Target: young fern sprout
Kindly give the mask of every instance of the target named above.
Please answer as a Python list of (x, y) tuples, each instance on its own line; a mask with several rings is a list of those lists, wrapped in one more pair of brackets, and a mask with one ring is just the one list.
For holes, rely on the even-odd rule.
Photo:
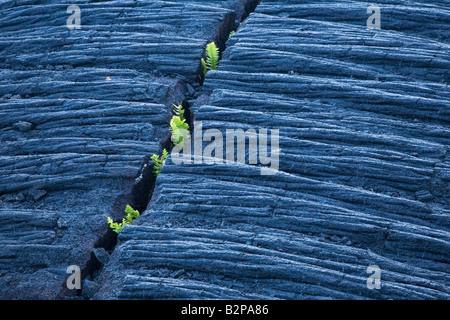
[[(181, 104), (177, 105), (173, 104), (173, 115), (170, 123), (171, 139), (174, 144), (180, 148), (180, 152), (184, 147), (184, 142), (190, 138), (189, 127), (184, 116), (185, 111)], [(161, 157), (155, 154), (151, 158), (153, 165), (153, 172), (156, 178), (159, 175), (168, 157), (168, 153), (166, 149), (163, 149)]]
[(173, 104), (173, 111), (174, 115), (180, 117), (180, 120), (184, 120), (184, 114), (185, 110), (184, 110), (182, 105), (177, 105)]
[(208, 71), (208, 69), (205, 61), (204, 58), (201, 58), (201, 63), (203, 71), (203, 74), (206, 75)]
[[(189, 130), (189, 126), (186, 122), (184, 115), (185, 110), (181, 104), (177, 105), (173, 104), (173, 115), (171, 121), (170, 120), (171, 139), (176, 146), (178, 146), (183, 143), (180, 149), (184, 149), (184, 143), (190, 136)], [(131, 206), (127, 205), (125, 211), (125, 216), (120, 223), (118, 222), (114, 222), (111, 217), (106, 218), (109, 226), (114, 232), (118, 233), (122, 230), (124, 226), (128, 224), (132, 224), (135, 219), (139, 217), (140, 214), (139, 211), (133, 209)], [(166, 149), (163, 150), (161, 157), (155, 154), (151, 158), (154, 165), (153, 168), (153, 172), (156, 177), (159, 175), (168, 157), (168, 153)]]
[(201, 62), (203, 68), (203, 72), (205, 76), (209, 70), (216, 70), (218, 69), (219, 61), (219, 50), (215, 43), (213, 42), (209, 42), (211, 43), (207, 44), (205, 52), (206, 56), (206, 60), (202, 57)]
[(188, 122), (187, 124), (184, 115), (185, 110), (183, 108), (181, 104), (179, 105), (173, 105), (174, 107), (173, 112), (174, 114), (170, 122), (171, 139), (175, 146), (178, 146), (180, 149), (180, 151), (183, 150), (185, 141), (190, 138), (189, 127)]
[(228, 40), (236, 33), (236, 31), (232, 31), (229, 33)]
[(108, 223), (110, 227), (114, 232), (118, 233), (122, 230), (124, 226), (128, 224), (132, 224), (135, 219), (139, 217), (140, 214), (139, 211), (133, 209), (131, 206), (127, 205), (125, 211), (125, 217), (123, 218), (121, 223), (113, 222), (113, 221), (109, 216), (107, 219)]
[(151, 158), (152, 161), (154, 165), (153, 172), (156, 178), (159, 175), (163, 167), (164, 163), (168, 157), (168, 153), (166, 149), (163, 149), (162, 155), (160, 158), (158, 155), (154, 154)]

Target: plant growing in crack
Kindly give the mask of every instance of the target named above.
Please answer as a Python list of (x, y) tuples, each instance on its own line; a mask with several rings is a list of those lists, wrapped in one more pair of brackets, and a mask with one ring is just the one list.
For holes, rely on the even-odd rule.
[[(173, 104), (173, 115), (170, 122), (171, 141), (182, 150), (185, 147), (184, 144), (190, 137), (189, 126), (184, 116), (185, 111), (181, 104), (177, 105)], [(153, 168), (153, 172), (156, 178), (159, 175), (168, 157), (168, 153), (166, 149), (163, 149), (161, 157), (156, 154), (152, 155), (151, 159), (154, 165)]]
[(127, 205), (125, 211), (125, 217), (123, 218), (121, 223), (115, 222), (109, 217), (107, 219), (108, 222), (110, 227), (114, 232), (118, 233), (122, 230), (124, 226), (128, 224), (132, 224), (135, 219), (139, 217), (140, 214), (139, 211), (135, 210), (129, 205)]
[(206, 56), (206, 60), (203, 58), (201, 58), (201, 62), (203, 70), (204, 75), (206, 75), (209, 70), (216, 70), (218, 69), (219, 61), (219, 50), (215, 43), (211, 42), (207, 44), (205, 52)]
[(159, 175), (168, 156), (168, 153), (166, 149), (163, 149), (163, 151), (161, 157), (155, 154), (151, 157), (151, 159), (154, 165), (153, 171), (156, 178)]
[(173, 112), (174, 114), (170, 122), (171, 138), (172, 142), (182, 150), (185, 146), (184, 143), (190, 138), (189, 127), (188, 122), (187, 124), (184, 115), (185, 110), (181, 104), (177, 105), (174, 104)]
[(174, 116), (176, 116), (180, 117), (181, 120), (185, 120), (184, 115), (185, 110), (184, 110), (182, 105), (181, 104), (177, 105), (173, 104), (173, 112)]

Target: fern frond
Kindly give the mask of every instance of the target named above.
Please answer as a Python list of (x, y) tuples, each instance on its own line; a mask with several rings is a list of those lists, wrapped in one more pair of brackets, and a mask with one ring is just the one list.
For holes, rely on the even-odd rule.
[(208, 71), (206, 63), (204, 59), (205, 58), (201, 58), (201, 63), (203, 70), (203, 74), (206, 75)]
[[(219, 50), (215, 43), (211, 42), (212, 43), (207, 44), (205, 52), (206, 54), (206, 61), (204, 65), (204, 69), (206, 65), (206, 71), (212, 70), (216, 70), (218, 69), (219, 61)], [(203, 61), (202, 64), (203, 66)]]
[(127, 205), (125, 211), (125, 217), (123, 218), (121, 223), (115, 222), (109, 217), (108, 216), (107, 221), (110, 227), (114, 232), (118, 233), (122, 230), (124, 226), (128, 224), (132, 224), (136, 218), (138, 218), (140, 214), (139, 211), (133, 209), (131, 206)]
[(166, 149), (163, 149), (162, 156), (163, 161), (165, 161), (168, 157), (168, 153)]
[(183, 144), (186, 139), (190, 138), (189, 129), (189, 125), (185, 122), (184, 118), (182, 121), (179, 117), (175, 116), (174, 116), (170, 122), (170, 128), (172, 135), (171, 134), (171, 139), (174, 144), (178, 146), (182, 149), (184, 148), (184, 145), (179, 146), (182, 142)]
[(173, 113), (177, 116), (182, 120), (186, 120), (184, 118), (184, 114), (185, 110), (184, 110), (182, 105), (181, 104), (177, 105), (173, 104), (174, 108), (173, 109)]
[(206, 52), (207, 60), (206, 59), (207, 66), (209, 69), (210, 70), (216, 70), (218, 69), (219, 59), (219, 50), (215, 44), (216, 43), (212, 42), (208, 44), (206, 48)]
[[(182, 150), (184, 147), (184, 141), (190, 138), (189, 127), (188, 123), (186, 123), (186, 119), (184, 118), (184, 114), (185, 110), (184, 110), (182, 105), (177, 105), (173, 104), (174, 107), (173, 110), (174, 115), (171, 120), (170, 123), (171, 139), (175, 146), (179, 146)], [(183, 143), (183, 145), (179, 144)]]
[(185, 119), (181, 120), (181, 118), (177, 116), (174, 116), (171, 120), (170, 124), (172, 133), (175, 130), (179, 129), (183, 129), (187, 130), (189, 129), (189, 125), (185, 122)]
[(155, 176), (157, 177), (160, 173), (163, 167), (164, 163), (168, 157), (168, 153), (165, 148), (162, 153), (162, 155), (160, 158), (158, 155), (154, 154), (151, 158), (152, 161), (154, 165), (153, 167), (154, 167), (153, 171)]

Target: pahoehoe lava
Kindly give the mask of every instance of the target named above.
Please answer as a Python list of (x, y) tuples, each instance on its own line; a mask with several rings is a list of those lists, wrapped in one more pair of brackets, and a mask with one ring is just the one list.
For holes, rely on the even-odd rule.
[[(450, 91), (448, 85), (450, 65), (449, 1), (379, 0), (381, 29), (367, 28), (369, 3), (357, 1), (263, 0), (76, 1), (81, 13), (81, 29), (67, 29), (68, 4), (53, 0), (4, 1), (0, 5), (0, 299), (449, 299), (450, 220), (449, 191)], [(152, 173), (151, 156), (171, 147), (169, 122), (173, 103), (185, 105), (191, 129), (201, 120), (203, 130), (217, 129), (225, 136), (227, 129), (279, 129), (279, 169), (275, 175), (261, 175), (261, 164), (221, 163), (174, 164), (170, 157), (156, 179)], [(116, 235), (108, 228), (106, 217), (120, 219), (127, 203), (142, 212), (139, 218)], [(215, 41), (222, 52), (219, 67), (203, 76), (200, 61), (207, 43)], [(81, 291), (66, 288), (67, 266), (80, 265), (83, 281)], [(367, 266), (376, 265), (383, 271), (380, 291), (366, 288)]]

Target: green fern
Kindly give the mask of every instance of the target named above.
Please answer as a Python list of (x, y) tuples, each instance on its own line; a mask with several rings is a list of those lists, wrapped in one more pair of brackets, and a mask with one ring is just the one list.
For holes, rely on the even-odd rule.
[(231, 31), (229, 34), (228, 39), (229, 40), (236, 32), (235, 31)]
[(152, 161), (154, 165), (153, 171), (155, 176), (157, 177), (160, 173), (163, 167), (164, 163), (168, 157), (168, 153), (166, 149), (163, 149), (162, 155), (160, 158), (158, 155), (154, 154), (151, 158)]
[(114, 222), (109, 216), (107, 219), (108, 223), (110, 227), (114, 232), (118, 233), (122, 230), (124, 226), (128, 224), (132, 224), (136, 218), (138, 218), (140, 214), (139, 211), (133, 209), (131, 206), (127, 205), (125, 211), (125, 217), (123, 218), (121, 223)]
[(170, 121), (171, 139), (175, 146), (179, 146), (181, 150), (184, 148), (184, 143), (186, 139), (190, 138), (189, 130), (189, 126), (185, 119), (184, 114), (185, 110), (183, 109), (182, 105), (174, 105), (173, 111), (174, 115)]
[(216, 70), (218, 69), (219, 61), (219, 50), (215, 43), (211, 42), (212, 43), (207, 44), (205, 52), (206, 54), (206, 62), (202, 57), (202, 61), (201, 61), (203, 68), (204, 76), (210, 70)]
[(184, 120), (184, 114), (185, 110), (184, 110), (182, 105), (177, 105), (173, 104), (173, 111), (174, 115), (179, 117), (182, 120)]
[(206, 47), (206, 57), (207, 55), (206, 64), (208, 69), (211, 70), (216, 70), (218, 69), (219, 59), (219, 50), (214, 42), (210, 42)]
[(206, 63), (204, 59), (205, 58), (201, 58), (201, 62), (203, 70), (203, 74), (206, 75), (208, 71)]

